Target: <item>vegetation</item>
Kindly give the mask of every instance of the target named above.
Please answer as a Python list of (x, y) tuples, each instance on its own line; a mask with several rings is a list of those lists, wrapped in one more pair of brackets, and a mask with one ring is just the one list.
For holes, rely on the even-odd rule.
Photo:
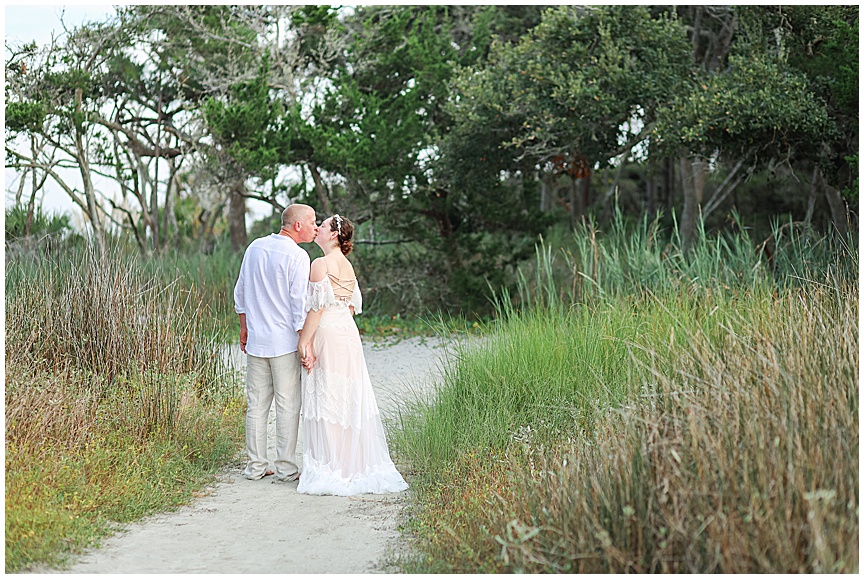
[(212, 473), (235, 458), (242, 435), (244, 401), (235, 376), (222, 360), (220, 342), (214, 338), (214, 322), (200, 296), (179, 277), (168, 283), (138, 265), (137, 259), (114, 250), (100, 256), (89, 250), (69, 250), (62, 257), (9, 263), (6, 269), (6, 345), (5, 404), (6, 572), (22, 571), (35, 563), (61, 563), (66, 555), (90, 544), (110, 530), (112, 523), (134, 520), (150, 512), (183, 503), (212, 478)]
[[(418, 491), (411, 524), (420, 548), (403, 566), (418, 571), (829, 572), (857, 570), (857, 426), (858, 202), (858, 6), (134, 6), (121, 6), (105, 20), (70, 28), (47, 46), (7, 44), (5, 88), (6, 167), (13, 172), (6, 210), (6, 410), (6, 571), (59, 560), (122, 521), (183, 501), (237, 450), (242, 406), (232, 371), (221, 362), (220, 347), (237, 337), (231, 293), (248, 238), (277, 231), (279, 214), (289, 203), (309, 203), (322, 218), (338, 211), (357, 224), (353, 260), (364, 295), (361, 333), (391, 339), (433, 332), (433, 327), (485, 336), (456, 350), (437, 396), (406, 409), (393, 446), (410, 465)], [(47, 215), (39, 203), (47, 187), (60, 188), (81, 211), (83, 227), (73, 232), (70, 216)], [(247, 204), (252, 198), (271, 205), (273, 213), (247, 229)]]
[(856, 572), (858, 568), (858, 330), (857, 253), (821, 240), (794, 239), (780, 244), (773, 263), (760, 260), (747, 239), (713, 240), (702, 236), (688, 259), (681, 258), (676, 245), (658, 244), (664, 233), (650, 228), (632, 233), (618, 223), (608, 236), (586, 227), (575, 232), (575, 251), (539, 250), (534, 278), (523, 276), (521, 308), (502, 296), (498, 316), (481, 341), (468, 341), (456, 349), (437, 393), (406, 410), (392, 445), (409, 465), (417, 497), (407, 529), (417, 536), (417, 551), (401, 559), (403, 571), (418, 572)]
[[(338, 211), (361, 225), (358, 245), (366, 245), (370, 271), (379, 261), (397, 265), (401, 275), (365, 283), (403, 314), (442, 310), (467, 316), (490, 314), (490, 290), (514, 289), (511, 273), (532, 254), (537, 235), (587, 219), (606, 226), (617, 206), (631, 219), (662, 217), (662, 226), (676, 229), (686, 254), (703, 226), (709, 234), (733, 230), (735, 212), (759, 217), (751, 226), (763, 231), (776, 217), (843, 237), (857, 223), (857, 6), (357, 6), (125, 6), (104, 21), (72, 28), (51, 46), (8, 46), (6, 68), (7, 165), (17, 173), (15, 204), (32, 209), (37, 193), (49, 185), (63, 189), (80, 208), (98, 245), (118, 231), (131, 238), (145, 257), (192, 244), (209, 253), (223, 235), (238, 254), (247, 245), (246, 202), (257, 198), (279, 211), (293, 201), (313, 204), (321, 218)], [(83, 186), (77, 188), (62, 169), (75, 169)], [(108, 182), (103, 191), (93, 185), (97, 175)]]

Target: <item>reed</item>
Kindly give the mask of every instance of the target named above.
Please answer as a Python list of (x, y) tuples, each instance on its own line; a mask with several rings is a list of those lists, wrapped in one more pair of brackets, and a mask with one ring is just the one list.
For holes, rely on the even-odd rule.
[(676, 233), (663, 230), (659, 216), (655, 219), (628, 220), (617, 209), (608, 229), (603, 232), (590, 220), (581, 224), (568, 236), (553, 230), (551, 244), (541, 240), (536, 249), (536, 259), (522, 267), (518, 274), (516, 295), (504, 291), (495, 297), (499, 310), (518, 309), (539, 305), (545, 307), (567, 307), (575, 303), (589, 303), (611, 297), (640, 295), (649, 292), (659, 294), (694, 288), (712, 288), (730, 291), (742, 291), (767, 284), (778, 290), (803, 285), (815, 280), (823, 283), (831, 276), (847, 279), (857, 278), (857, 240), (834, 235), (818, 236), (799, 223), (775, 221), (772, 225), (772, 234), (765, 240), (753, 240), (738, 215), (733, 215), (737, 233), (725, 233), (711, 237), (701, 227), (689, 253), (682, 252)]
[(816, 286), (792, 292), (750, 312), (749, 319), (725, 328), (720, 341), (696, 331), (685, 346), (671, 346), (678, 367), (664, 374), (645, 364), (643, 392), (626, 407), (606, 413), (591, 435), (568, 443), (524, 449), (537, 468), (521, 470), (516, 478), (520, 502), (499, 511), (499, 556), (508, 569), (520, 572), (707, 572), (740, 573), (858, 572), (858, 481), (857, 290), (847, 286), (840, 301), (833, 290)]
[(113, 523), (131, 520), (158, 509), (185, 501), (211, 478), (211, 473), (235, 456), (242, 436), (243, 402), (232, 370), (220, 359), (214, 320), (196, 292), (179, 278), (166, 282), (140, 265), (136, 258), (114, 249), (101, 256), (90, 250), (37, 261), (18, 260), (7, 264), (6, 293), (6, 571), (21, 571), (37, 563), (61, 564), (68, 554), (90, 544), (109, 531)]
[(858, 329), (857, 248), (831, 239), (784, 238), (791, 228), (778, 229), (770, 265), (748, 239), (702, 240), (687, 257), (676, 252), (674, 242), (656, 250), (657, 231), (644, 222), (629, 239), (625, 227), (604, 236), (589, 227), (576, 233), (576, 249), (540, 246), (533, 269), (524, 273), (516, 296), (499, 295), (499, 318), (480, 339), (456, 346), (437, 393), (406, 408), (392, 445), (414, 480), (416, 496), (408, 526), (418, 539), (416, 551), (400, 561), (405, 572), (853, 572), (858, 570)]

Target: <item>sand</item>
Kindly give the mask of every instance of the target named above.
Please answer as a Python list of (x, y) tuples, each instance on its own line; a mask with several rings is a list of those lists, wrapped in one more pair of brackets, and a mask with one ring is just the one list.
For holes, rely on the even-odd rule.
[[(313, 573), (367, 573), (396, 571), (386, 565), (393, 555), (406, 547), (398, 527), (402, 519), (402, 509), (411, 490), (389, 495), (364, 495), (353, 497), (311, 496), (296, 494), (297, 482), (281, 483), (268, 478), (252, 481), (244, 479), (239, 461), (219, 475), (209, 491), (189, 505), (172, 512), (158, 514), (124, 527), (116, 534), (102, 541), (101, 546), (76, 558), (70, 567), (62, 570), (38, 569), (42, 573)], [(446, 350), (439, 339), (413, 338), (385, 346), (364, 340), (364, 350), (377, 399), (386, 423), (414, 393), (428, 391), (440, 372), (439, 364)], [(237, 348), (229, 353), (242, 367), (245, 357)], [(298, 459), (302, 456), (303, 436), (301, 427)], [(271, 441), (270, 459), (275, 456)]]

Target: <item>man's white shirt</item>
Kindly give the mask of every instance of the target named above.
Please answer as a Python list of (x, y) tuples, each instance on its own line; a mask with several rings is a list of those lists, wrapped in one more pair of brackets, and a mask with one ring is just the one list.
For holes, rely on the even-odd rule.
[(305, 303), (310, 272), (310, 260), (308, 254), (289, 237), (278, 234), (272, 234), (253, 241), (245, 252), (234, 294), (236, 314), (246, 314), (248, 337), (246, 348), (247, 354), (258, 357), (274, 357), (297, 351), (299, 332), (305, 323), (306, 313)]

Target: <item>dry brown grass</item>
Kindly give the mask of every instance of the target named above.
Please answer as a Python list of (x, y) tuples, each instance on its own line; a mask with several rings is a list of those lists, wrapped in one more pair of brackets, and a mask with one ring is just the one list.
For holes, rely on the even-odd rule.
[(99, 256), (91, 252), (64, 261), (7, 265), (7, 319), (5, 393), (6, 445), (6, 571), (18, 571), (35, 562), (55, 563), (107, 532), (112, 521), (128, 521), (154, 510), (182, 502), (208, 479), (208, 473), (231, 459), (238, 449), (242, 424), (242, 401), (218, 355), (211, 318), (189, 287), (182, 289), (180, 280), (165, 285), (133, 259), (114, 253)]
[(501, 555), (510, 570), (530, 572), (721, 572), (725, 573), (858, 572), (858, 288), (848, 287), (840, 291), (818, 287), (782, 296), (727, 333), (720, 346), (698, 333), (691, 336), (689, 346), (673, 353), (681, 364), (671, 376), (647, 370), (648, 391), (628, 408), (612, 412), (600, 425), (595, 437), (566, 447), (534, 449), (540, 468), (524, 471), (522, 496), (529, 514), (510, 521), (498, 539), (505, 544)]

